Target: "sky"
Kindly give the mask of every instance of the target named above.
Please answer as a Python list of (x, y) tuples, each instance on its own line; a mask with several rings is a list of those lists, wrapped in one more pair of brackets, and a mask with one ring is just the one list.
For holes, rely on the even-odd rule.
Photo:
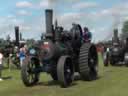
[(64, 29), (68, 30), (72, 27), (72, 23), (79, 23), (83, 27), (85, 26), (89, 28), (93, 35), (93, 40), (94, 42), (111, 39), (110, 38), (112, 37), (112, 32), (114, 28), (119, 28), (119, 30), (120, 30), (124, 21), (128, 19), (128, 0), (0, 0), (0, 38), (5, 38), (9, 34), (11, 37), (11, 39), (14, 39), (14, 27), (19, 25), (20, 29), (21, 34), (22, 32), (23, 38), (29, 38), (40, 39), (41, 34), (46, 31), (45, 30), (45, 15), (44, 13), (46, 8), (52, 8), (54, 11), (54, 20), (57, 19), (59, 24), (60, 25), (64, 27)]

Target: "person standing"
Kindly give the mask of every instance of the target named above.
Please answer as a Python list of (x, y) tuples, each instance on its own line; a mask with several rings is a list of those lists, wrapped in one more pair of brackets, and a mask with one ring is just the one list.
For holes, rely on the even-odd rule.
[(26, 53), (26, 49), (24, 45), (22, 45), (20, 49), (19, 55), (20, 61), (20, 68), (22, 66), (23, 62), (24, 58), (25, 60)]
[(3, 63), (3, 55), (1, 51), (0, 52), (0, 81), (2, 81), (2, 75)]

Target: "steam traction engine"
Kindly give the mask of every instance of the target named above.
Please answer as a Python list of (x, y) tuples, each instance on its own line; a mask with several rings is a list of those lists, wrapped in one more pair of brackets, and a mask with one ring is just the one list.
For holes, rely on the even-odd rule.
[(95, 45), (94, 45), (90, 43), (83, 43), (82, 40), (83, 39), (82, 34), (82, 29), (80, 25), (75, 23), (69, 32), (65, 31), (64, 31), (62, 27), (57, 26), (57, 22), (54, 27), (52, 22), (53, 16), (53, 11), (49, 9), (48, 8), (45, 12), (46, 16), (46, 35), (44, 40), (37, 45), (35, 45), (28, 50), (28, 55), (27, 55), (23, 65), (21, 69), (22, 80), (25, 85), (27, 86), (31, 86), (35, 84), (39, 81), (39, 74), (42, 72), (46, 72), (50, 74), (52, 76), (53, 80), (57, 80), (62, 87), (67, 87), (72, 83), (74, 76), (74, 72), (79, 72), (83, 80), (95, 80), (97, 77), (97, 70), (98, 58), (96, 49)]
[(123, 42), (120, 40), (119, 39), (118, 34), (118, 30), (116, 29), (115, 28), (114, 33), (112, 40), (112, 47), (108, 49), (111, 49), (105, 52), (107, 53), (105, 55), (107, 56), (103, 56), (107, 58), (104, 58), (104, 64), (106, 67), (107, 65), (108, 67), (109, 61), (111, 65), (124, 65), (122, 64), (128, 65), (128, 38), (126, 38), (125, 42)]

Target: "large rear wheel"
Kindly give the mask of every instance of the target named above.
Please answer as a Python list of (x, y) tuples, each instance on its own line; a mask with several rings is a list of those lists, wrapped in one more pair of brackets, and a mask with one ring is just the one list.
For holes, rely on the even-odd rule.
[(79, 61), (79, 72), (81, 76), (82, 79), (85, 80), (90, 80), (88, 81), (93, 80), (97, 79), (98, 72), (97, 74), (98, 70), (98, 56), (97, 51), (95, 45), (88, 43), (84, 43), (86, 44), (83, 44), (80, 50)]

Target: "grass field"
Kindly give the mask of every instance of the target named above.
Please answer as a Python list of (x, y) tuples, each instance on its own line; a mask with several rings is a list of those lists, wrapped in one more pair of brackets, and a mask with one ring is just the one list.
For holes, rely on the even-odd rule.
[(0, 83), (0, 96), (128, 96), (128, 68), (126, 67), (112, 67), (110, 66), (106, 68), (103, 66), (101, 58), (100, 57), (99, 70), (99, 79), (95, 81), (90, 82), (78, 80), (73, 82), (73, 85), (68, 88), (60, 88), (60, 86), (54, 82), (52, 81), (51, 77), (46, 74), (42, 74), (41, 77), (40, 83), (37, 85), (29, 88), (24, 86), (20, 78), (20, 71), (16, 70), (10, 70), (12, 71), (6, 70), (4, 70), (3, 75), (5, 77), (12, 77), (11, 79), (5, 78), (7, 79), (1, 82)]

